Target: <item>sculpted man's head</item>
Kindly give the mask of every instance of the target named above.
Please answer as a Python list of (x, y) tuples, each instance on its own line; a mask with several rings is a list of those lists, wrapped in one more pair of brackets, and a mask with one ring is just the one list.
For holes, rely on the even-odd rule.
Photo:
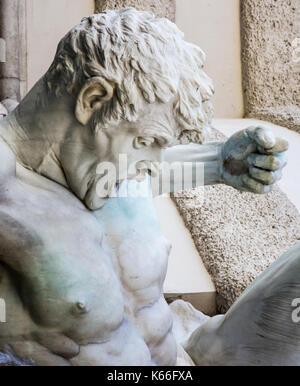
[[(28, 134), (30, 105), (39, 113), (39, 122), (44, 121), (48, 131), (57, 143), (52, 149), (62, 169), (68, 186), (91, 209), (98, 209), (95, 185), (101, 176), (95, 175), (98, 162), (109, 161), (117, 165), (119, 154), (127, 154), (129, 163), (141, 161), (160, 161), (163, 148), (180, 143), (196, 142), (201, 143), (204, 139), (212, 118), (212, 109), (210, 101), (213, 91), (211, 80), (205, 74), (202, 69), (206, 57), (199, 47), (183, 41), (183, 35), (174, 24), (166, 19), (157, 19), (151, 14), (129, 8), (119, 11), (108, 11), (85, 18), (64, 37), (59, 44), (55, 58), (49, 70), (35, 88), (21, 104), (16, 115), (19, 123)], [(44, 128), (36, 121), (39, 128), (36, 132), (43, 131), (41, 142), (45, 137)], [(120, 170), (119, 180), (125, 172)]]

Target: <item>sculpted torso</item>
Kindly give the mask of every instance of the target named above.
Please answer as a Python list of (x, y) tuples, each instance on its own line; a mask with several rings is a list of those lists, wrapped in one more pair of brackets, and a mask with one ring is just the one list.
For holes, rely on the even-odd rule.
[[(98, 213), (99, 219), (68, 191), (59, 185), (19, 166), (17, 176), (8, 177), (0, 193), (0, 242), (3, 261), (1, 268), (0, 292), (5, 299), (9, 299), (7, 313), (7, 323), (0, 325), (0, 350), (8, 343), (18, 356), (30, 358), (38, 365), (71, 364), (75, 365), (150, 364), (173, 364), (176, 360), (176, 347), (171, 332), (171, 319), (168, 307), (161, 295), (161, 289), (165, 274), (169, 248), (167, 242), (156, 233), (152, 238), (148, 231), (147, 241), (133, 235), (132, 231), (135, 227), (135, 215), (125, 216), (117, 201), (108, 211), (109, 215)], [(118, 233), (108, 246), (105, 233), (105, 222)], [(132, 239), (125, 234), (131, 228)], [(130, 211), (130, 204), (124, 206)], [(122, 221), (122, 227), (117, 226)]]

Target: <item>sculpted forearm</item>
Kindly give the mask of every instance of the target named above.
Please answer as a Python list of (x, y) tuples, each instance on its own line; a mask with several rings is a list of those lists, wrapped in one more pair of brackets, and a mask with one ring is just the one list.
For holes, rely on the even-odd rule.
[[(193, 188), (197, 186), (221, 183), (231, 186), (241, 191), (245, 191), (255, 193), (267, 193), (271, 190), (273, 185), (281, 178), (282, 170), (286, 164), (286, 159), (285, 154), (288, 148), (288, 143), (283, 139), (274, 137), (272, 132), (269, 128), (259, 127), (250, 127), (236, 133), (225, 142), (213, 143), (209, 143), (205, 145), (194, 144), (178, 146), (166, 150), (164, 160), (168, 163), (193, 163), (193, 173), (188, 174), (184, 174), (184, 189)], [(198, 177), (195, 180), (195, 171)], [(171, 188), (169, 191), (176, 191)]]
[[(164, 161), (161, 165), (160, 175), (162, 180), (161, 193), (164, 193), (191, 188), (203, 185), (210, 185), (224, 182), (221, 177), (222, 151), (223, 142), (218, 143), (211, 143), (204, 145), (197, 144), (181, 145), (166, 149), (164, 153)], [(170, 169), (179, 171), (175, 177), (166, 171)], [(171, 179), (171, 183), (166, 179)], [(178, 170), (183, 170), (183, 173), (182, 173)]]

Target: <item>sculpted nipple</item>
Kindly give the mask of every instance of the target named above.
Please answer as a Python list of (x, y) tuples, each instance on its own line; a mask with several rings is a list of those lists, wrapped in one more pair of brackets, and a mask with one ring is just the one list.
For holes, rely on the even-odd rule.
[(73, 307), (73, 312), (76, 314), (85, 314), (89, 312), (88, 306), (87, 305), (85, 301), (81, 300), (80, 300), (76, 302)]

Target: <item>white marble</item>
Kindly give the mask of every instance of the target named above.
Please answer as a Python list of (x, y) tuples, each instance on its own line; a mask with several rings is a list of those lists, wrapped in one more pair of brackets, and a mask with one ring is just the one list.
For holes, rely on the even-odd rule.
[(196, 365), (243, 366), (300, 366), (300, 352), (299, 348), (300, 338), (300, 301), (299, 297), (300, 285), (299, 277), (300, 271), (300, 243), (299, 243), (280, 257), (251, 284), (225, 315), (219, 315), (209, 319), (196, 330), (184, 346)]
[[(276, 138), (268, 128), (250, 127), (236, 133), (225, 142), (202, 144), (210, 127), (212, 112), (210, 99), (213, 93), (212, 82), (203, 71), (205, 55), (198, 47), (185, 42), (182, 35), (175, 25), (166, 19), (155, 19), (152, 15), (129, 8), (121, 11), (109, 11), (86, 18), (62, 39), (51, 67), (15, 109), (0, 124), (0, 295), (7, 303), (7, 322), (0, 325), (0, 352), (8, 346), (22, 359), (29, 359), (38, 365), (138, 365), (175, 365), (177, 361), (177, 344), (172, 327), (172, 312), (162, 296), (170, 245), (161, 232), (151, 193), (149, 169), (153, 180), (161, 161), (191, 162), (204, 171), (202, 180), (206, 184), (224, 183), (243, 191), (266, 193), (279, 178), (285, 161), (286, 140)], [(191, 173), (187, 179), (191, 186), (198, 181)], [(170, 184), (162, 184), (168, 193), (175, 187)], [(137, 193), (148, 192), (146, 197)]]

